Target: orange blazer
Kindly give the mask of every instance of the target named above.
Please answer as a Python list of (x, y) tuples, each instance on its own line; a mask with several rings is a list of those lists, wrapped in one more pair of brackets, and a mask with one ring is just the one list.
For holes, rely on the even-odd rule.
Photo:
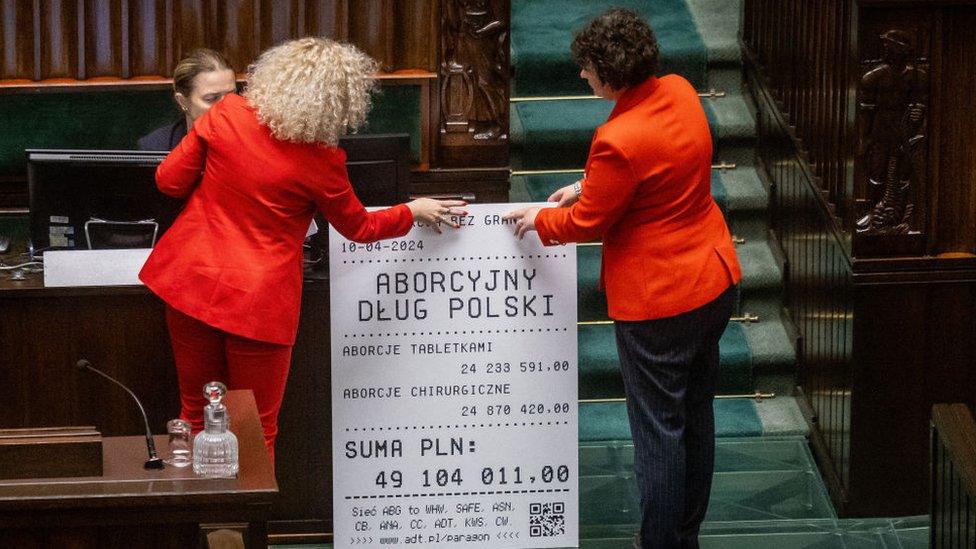
[(581, 199), (571, 207), (541, 209), (536, 219), (537, 232), (545, 245), (603, 239), (601, 282), (606, 291), (610, 318), (617, 320), (634, 321), (663, 318), (687, 312), (710, 302), (741, 279), (741, 271), (724, 217), (710, 194), (712, 144), (707, 120), (696, 91), (688, 82), (677, 75), (653, 78), (625, 91), (618, 100), (607, 122), (596, 130), (587, 161)]
[(139, 275), (142, 281), (170, 306), (207, 324), (239, 336), (279, 344), (293, 344), (297, 330), (303, 274), (302, 247), (305, 235), (316, 208), (345, 237), (362, 243), (402, 235), (409, 231), (413, 217), (405, 204), (368, 214), (354, 193), (347, 176), (344, 150), (278, 140), (258, 121), (255, 109), (242, 97), (230, 93), (195, 122), (184, 139), (161, 164), (156, 173), (157, 186), (164, 194), (186, 199), (186, 205), (170, 229), (160, 239)]

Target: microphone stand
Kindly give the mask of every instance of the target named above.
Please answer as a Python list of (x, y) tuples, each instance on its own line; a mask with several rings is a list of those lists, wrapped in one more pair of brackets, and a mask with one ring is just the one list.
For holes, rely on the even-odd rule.
[(99, 375), (117, 385), (127, 392), (135, 402), (139, 409), (144, 421), (146, 442), (149, 459), (144, 464), (144, 469), (154, 470), (163, 469), (164, 465), (163, 460), (158, 457), (147, 416), (141, 403), (135, 394), (123, 384), (107, 374), (92, 366), (89, 360), (81, 359), (74, 366), (80, 371), (90, 371)]

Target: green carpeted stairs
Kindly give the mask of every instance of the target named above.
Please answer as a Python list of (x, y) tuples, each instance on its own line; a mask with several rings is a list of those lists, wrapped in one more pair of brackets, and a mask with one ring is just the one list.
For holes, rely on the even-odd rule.
[[(744, 270), (736, 316), (743, 320), (731, 322), (722, 339), (722, 393), (776, 392), (780, 399), (792, 393), (795, 356), (792, 342), (780, 317), (782, 282), (781, 263), (767, 240), (768, 195), (752, 164), (756, 125), (750, 105), (742, 93), (741, 64), (737, 40), (738, 12), (735, 1), (717, 0), (689, 4), (682, 0), (513, 0), (512, 55), (515, 77), (512, 89), (511, 126), (513, 178), (512, 201), (543, 201), (554, 190), (580, 177), (594, 129), (605, 121), (613, 104), (593, 97), (569, 52), (572, 31), (610, 6), (634, 7), (648, 18), (660, 39), (663, 72), (677, 72), (696, 85), (712, 129), (715, 148), (712, 190), (731, 227)], [(579, 288), (580, 398), (584, 400), (620, 398), (623, 394), (615, 350), (613, 325), (607, 321), (605, 297), (596, 290), (602, 247), (595, 243), (578, 247)], [(581, 405), (581, 433), (626, 433), (625, 415), (620, 402)], [(757, 412), (751, 400), (746, 407), (729, 407), (730, 413)], [(802, 422), (797, 422), (787, 434), (805, 434)], [(718, 16), (708, 11), (713, 4), (725, 11)], [(720, 409), (730, 406), (720, 401)]]
[[(697, 87), (712, 130), (714, 145), (712, 191), (730, 226), (744, 271), (735, 316), (721, 339), (721, 393), (730, 397), (716, 400), (717, 456), (712, 500), (703, 531), (704, 547), (905, 547), (925, 538), (925, 521), (838, 521), (806, 444), (807, 427), (794, 399), (795, 353), (790, 331), (782, 318), (782, 264), (768, 238), (768, 193), (753, 164), (756, 133), (753, 109), (744, 91), (738, 33), (740, 17), (740, 0), (512, 0), (512, 61), (514, 72), (511, 110), (512, 202), (543, 201), (555, 190), (580, 178), (594, 129), (605, 121), (613, 105), (592, 95), (569, 51), (573, 31), (610, 6), (630, 7), (644, 14), (654, 28), (661, 46), (662, 73), (680, 73)], [(636, 488), (632, 470), (632, 452), (612, 324), (607, 317), (605, 297), (596, 290), (602, 248), (598, 242), (578, 246), (581, 511), (582, 547), (628, 547), (638, 521)], [(759, 401), (741, 396), (759, 391), (777, 396)]]

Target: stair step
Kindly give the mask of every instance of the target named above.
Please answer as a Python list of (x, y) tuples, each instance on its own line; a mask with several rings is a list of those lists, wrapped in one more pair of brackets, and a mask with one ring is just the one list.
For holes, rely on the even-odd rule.
[[(768, 218), (769, 194), (755, 167), (751, 165), (739, 165), (733, 170), (712, 170), (713, 195), (723, 208), (730, 229), (734, 235), (745, 238), (749, 241), (766, 240), (768, 233)], [(715, 190), (717, 188), (721, 189), (724, 204), (720, 202)]]
[[(746, 472), (795, 470), (804, 471), (816, 471), (816, 466), (807, 444), (806, 438), (802, 436), (786, 436), (773, 438), (761, 437), (730, 437), (716, 439), (715, 472)], [(581, 443), (579, 449), (580, 476), (625, 475), (633, 472), (634, 458), (633, 444), (630, 440), (601, 443)]]
[(736, 251), (740, 261), (743, 276), (740, 285), (740, 291), (742, 295), (776, 292), (777, 296), (782, 286), (782, 272), (777, 260), (768, 242), (764, 240), (749, 240), (736, 246)]
[(514, 168), (577, 167), (584, 165), (595, 128), (604, 123), (612, 110), (612, 103), (602, 99), (560, 100), (513, 103), (511, 107), (511, 123), (512, 164)]
[[(625, 402), (613, 401), (611, 402), (581, 402), (579, 406), (579, 439), (581, 443), (591, 442), (630, 441), (631, 437)], [(759, 437), (765, 433), (757, 409), (757, 405), (752, 399), (734, 398), (732, 399), (716, 399), (714, 404), (716, 425), (716, 437)]]
[(743, 94), (730, 94), (723, 98), (712, 99), (708, 98), (703, 99), (703, 105), (711, 127), (713, 138), (718, 146), (727, 142), (746, 142), (753, 145), (756, 134), (756, 124), (754, 110)]
[(684, 0), (616, 0), (612, 3), (589, 0), (559, 0), (558, 9), (553, 9), (553, 3), (536, 0), (512, 0), (511, 62), (515, 72), (513, 90), (513, 96), (540, 95), (578, 95), (592, 93), (586, 83), (579, 78), (579, 67), (573, 59), (570, 50), (573, 33), (611, 6), (634, 9), (645, 16), (655, 31), (660, 47), (661, 74), (676, 73), (681, 74), (699, 88), (703, 88), (706, 78), (707, 51)]
[(707, 50), (708, 64), (708, 71), (712, 72), (721, 67), (732, 66), (738, 66), (742, 64), (741, 48), (738, 37), (741, 17), (741, 0), (685, 0), (691, 15), (699, 30), (699, 34)]
[[(513, 103), (511, 110), (512, 165), (517, 169), (524, 167), (535, 169), (578, 167), (584, 165), (594, 130), (606, 121), (612, 108), (612, 102), (597, 98), (574, 100), (559, 99)], [(752, 148), (755, 137), (755, 118), (752, 109), (742, 95), (728, 95), (717, 99), (703, 98), (702, 103), (712, 131), (717, 159), (734, 161), (746, 165), (752, 165)]]
[(796, 355), (794, 344), (783, 323), (776, 317), (765, 316), (760, 322), (741, 325), (752, 356), (753, 377), (756, 390), (764, 392), (772, 391), (778, 394), (791, 394), (796, 384), (795, 373)]
[[(788, 470), (784, 471), (765, 471), (714, 473), (709, 506), (705, 521), (758, 521), (812, 519), (832, 519), (836, 517), (818, 473), (810, 470)], [(637, 525), (640, 521), (636, 482), (632, 474), (626, 475), (580, 477), (580, 526), (602, 529), (609, 525)], [(587, 536), (597, 533), (591, 528)]]
[[(733, 521), (837, 520), (804, 436), (775, 438), (758, 437), (744, 438), (717, 438), (715, 449), (715, 471), (710, 504), (705, 520), (710, 523), (709, 530), (721, 533), (720, 525)], [(637, 490), (633, 468), (633, 445), (628, 443), (581, 444), (579, 456), (580, 468), (581, 536), (587, 538), (611, 537), (639, 523)]]
[(769, 194), (755, 167), (750, 165), (737, 165), (735, 169), (723, 170), (712, 170), (712, 180), (718, 179), (724, 191), (727, 210), (734, 215), (747, 212), (752, 213), (756, 212), (765, 214), (769, 206)]
[[(578, 329), (579, 363), (579, 394), (582, 399), (618, 398), (624, 395), (623, 383), (619, 367), (614, 326), (610, 324), (581, 325)], [(745, 335), (743, 326), (735, 322), (729, 324), (720, 341), (720, 366), (719, 393), (724, 394), (750, 393), (753, 387), (752, 370), (752, 357)]]
[[(718, 398), (714, 402), (717, 440), (740, 437), (773, 437), (806, 436), (809, 431), (795, 398), (787, 396), (776, 396), (775, 398), (758, 401), (748, 398)], [(625, 402), (616, 400), (603, 402), (580, 402), (579, 407), (579, 439), (581, 444), (601, 445), (629, 443), (631, 439)]]

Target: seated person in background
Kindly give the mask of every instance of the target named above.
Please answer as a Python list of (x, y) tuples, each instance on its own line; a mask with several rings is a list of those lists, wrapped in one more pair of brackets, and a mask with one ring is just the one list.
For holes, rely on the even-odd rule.
[(181, 141), (194, 121), (213, 106), (225, 95), (236, 91), (236, 82), (235, 73), (226, 58), (215, 50), (201, 48), (195, 50), (176, 65), (173, 76), (174, 97), (184, 115), (172, 123), (158, 128), (138, 140), (138, 149), (149, 151), (170, 151)]

